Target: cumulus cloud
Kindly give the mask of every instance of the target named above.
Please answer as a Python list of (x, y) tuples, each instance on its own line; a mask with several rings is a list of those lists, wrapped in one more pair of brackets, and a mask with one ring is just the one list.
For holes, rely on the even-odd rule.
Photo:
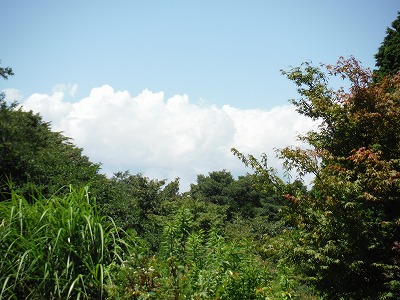
[(74, 97), (76, 94), (78, 89), (78, 85), (76, 84), (57, 84), (57, 85), (53, 87), (53, 94), (54, 92), (58, 92), (67, 93), (69, 96)]
[(5, 95), (5, 100), (8, 102), (20, 101), (23, 97), (22, 92), (17, 89), (12, 88), (9, 88), (2, 90), (2, 94), (3, 92)]
[(271, 166), (279, 168), (280, 164), (275, 157), (274, 149), (290, 145), (299, 145), (296, 136), (309, 130), (313, 125), (309, 120), (298, 115), (291, 106), (280, 106), (268, 111), (258, 110), (244, 110), (229, 106), (219, 107), (202, 103), (190, 103), (188, 95), (175, 95), (167, 99), (163, 92), (153, 92), (145, 90), (136, 96), (132, 96), (126, 91), (116, 91), (109, 85), (93, 88), (89, 96), (72, 103), (65, 100), (65, 96), (76, 93), (76, 86), (59, 86), (50, 94), (33, 94), (23, 102), (23, 108), (41, 113), (45, 121), (51, 121), (53, 130), (62, 132), (73, 139), (76, 145), (83, 148), (86, 155), (94, 162), (101, 162), (103, 171), (110, 175), (114, 172), (128, 170), (132, 173), (142, 173), (151, 178), (172, 180), (180, 176), (182, 189), (186, 190), (199, 174), (225, 169), (236, 175), (245, 174), (246, 170), (241, 162), (231, 154), (230, 150), (233, 146), (240, 151), (258, 156), (262, 153), (267, 153)]

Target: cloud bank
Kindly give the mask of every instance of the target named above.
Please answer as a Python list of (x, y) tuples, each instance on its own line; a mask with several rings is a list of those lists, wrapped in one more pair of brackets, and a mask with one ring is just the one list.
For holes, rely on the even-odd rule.
[(124, 91), (116, 91), (109, 85), (93, 88), (89, 96), (73, 102), (67, 100), (68, 95), (73, 96), (77, 89), (76, 85), (57, 85), (50, 94), (33, 94), (21, 102), (25, 109), (40, 113), (45, 121), (51, 121), (53, 131), (62, 131), (66, 136), (71, 137), (76, 145), (84, 149), (84, 153), (94, 162), (102, 162), (102, 172), (110, 175), (114, 172), (128, 170), (132, 173), (141, 173), (151, 178), (172, 180), (180, 176), (182, 190), (187, 190), (190, 184), (195, 182), (197, 175), (224, 169), (240, 176), (250, 171), (229, 151), (233, 146), (240, 151), (258, 156), (263, 152), (269, 156), (270, 165), (279, 169), (281, 164), (275, 157), (274, 149), (290, 145), (300, 145), (295, 136), (311, 129), (313, 125), (311, 121), (297, 114), (292, 106), (280, 106), (268, 111), (258, 110), (243, 110), (227, 105), (221, 107), (190, 102), (188, 95), (175, 95), (167, 99), (163, 92), (153, 92), (145, 90), (135, 97)]

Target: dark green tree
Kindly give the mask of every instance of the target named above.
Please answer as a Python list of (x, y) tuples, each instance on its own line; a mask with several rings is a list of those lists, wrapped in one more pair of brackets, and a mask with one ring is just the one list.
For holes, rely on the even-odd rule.
[[(208, 224), (221, 224), (220, 220), (224, 220), (224, 234), (231, 239), (241, 239), (246, 237), (258, 241), (266, 234), (271, 235), (276, 235), (286, 226), (282, 220), (281, 212), (284, 202), (282, 196), (283, 193), (272, 188), (271, 182), (266, 183), (260, 174), (246, 174), (235, 179), (230, 172), (224, 171), (218, 171), (210, 172), (208, 176), (200, 175), (198, 177), (197, 183), (191, 186), (190, 196), (199, 207), (209, 207), (205, 212), (207, 216), (215, 216), (212, 218), (204, 218), (204, 215), (199, 217), (207, 221)], [(282, 188), (286, 188), (284, 183), (279, 181)], [(209, 226), (203, 226), (202, 230), (208, 230)], [(193, 213), (198, 216), (198, 211)]]
[(196, 198), (195, 194), (203, 196), (205, 198), (204, 200), (220, 205), (233, 205), (233, 199), (229, 196), (229, 191), (231, 184), (235, 181), (231, 173), (224, 170), (222, 171), (218, 171), (210, 172), (208, 176), (202, 175), (197, 175), (197, 186), (192, 185), (191, 188), (193, 194)]
[(9, 181), (13, 182), (15, 188), (26, 194), (32, 184), (43, 191), (41, 192), (46, 195), (53, 193), (64, 186), (72, 185), (79, 186), (87, 184), (97, 176), (99, 169), (99, 165), (90, 162), (88, 158), (82, 154), (82, 149), (78, 148), (71, 143), (69, 139), (65, 137), (60, 133), (51, 131), (49, 123), (43, 121), (40, 115), (24, 111), (15, 104), (8, 105), (4, 100), (0, 100), (0, 136), (1, 140), (0, 149), (0, 185), (2, 193), (7, 191)]
[(386, 36), (380, 47), (375, 55), (377, 70), (373, 71), (375, 76), (374, 81), (379, 81), (383, 77), (387, 75), (395, 75), (400, 69), (400, 13), (399, 11), (397, 19), (393, 21), (391, 25), (392, 27), (388, 27), (386, 32)]
[(254, 179), (253, 175), (239, 176), (236, 180), (229, 171), (224, 170), (222, 171), (218, 171), (210, 172), (208, 176), (202, 175), (198, 175), (197, 180), (197, 184), (191, 186), (191, 195), (194, 199), (211, 203), (226, 207), (228, 220), (237, 215), (247, 218), (255, 216), (257, 208), (262, 208), (267, 196), (255, 187)]
[[(82, 149), (78, 148), (71, 143), (70, 139), (57, 132), (51, 131), (50, 123), (43, 121), (41, 116), (30, 111), (25, 111), (15, 102), (8, 104), (5, 100), (5, 95), (0, 93), (0, 193), (9, 192), (9, 185), (11, 181), (14, 189), (20, 191), (28, 197), (31, 193), (30, 189), (40, 189), (42, 194), (46, 196), (55, 192), (64, 186), (73, 185), (77, 187), (86, 185), (97, 176), (100, 166), (89, 161), (87, 157), (82, 154)], [(11, 67), (0, 68), (0, 74), (5, 80), (13, 74)]]
[(97, 198), (97, 202), (100, 206), (103, 214), (113, 218), (116, 224), (125, 230), (133, 230), (141, 237), (145, 239), (152, 250), (156, 250), (159, 246), (159, 239), (161, 232), (163, 216), (168, 215), (172, 211), (169, 204), (175, 202), (180, 197), (179, 192), (179, 178), (169, 183), (164, 180), (149, 179), (141, 174), (130, 174), (128, 171), (115, 173), (111, 179), (105, 179), (93, 182), (94, 193)]

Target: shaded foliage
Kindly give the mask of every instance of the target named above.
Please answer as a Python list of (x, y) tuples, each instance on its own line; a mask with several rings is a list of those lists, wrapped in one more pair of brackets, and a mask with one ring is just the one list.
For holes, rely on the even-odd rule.
[(386, 31), (386, 35), (378, 51), (375, 55), (377, 70), (374, 70), (374, 82), (380, 81), (384, 76), (391, 75), (395, 75), (400, 69), (400, 12), (398, 12), (398, 17), (392, 22), (391, 27), (392, 28), (388, 27)]
[(82, 154), (82, 149), (76, 147), (69, 140), (60, 133), (51, 131), (50, 124), (43, 121), (40, 115), (24, 111), (15, 103), (8, 105), (4, 99), (0, 99), (0, 190), (1, 194), (8, 192), (9, 180), (13, 182), (13, 188), (19, 190), (27, 197), (31, 194), (30, 185), (34, 185), (35, 189), (39, 189), (46, 195), (50, 195), (62, 187), (71, 184), (78, 187), (87, 184), (98, 174), (99, 164), (95, 164)]
[[(165, 215), (167, 203), (172, 202), (178, 197), (179, 187), (179, 180), (177, 179), (167, 184), (165, 180), (156, 180), (150, 179), (140, 174), (133, 175), (126, 171), (115, 173), (112, 178), (101, 183), (97, 182), (93, 182), (94, 192), (96, 195), (103, 214), (110, 216), (115, 220), (116, 224), (125, 230), (133, 230), (139, 235), (145, 238), (148, 242), (151, 249), (156, 250), (159, 246), (159, 238), (162, 224), (156, 216)], [(102, 186), (104, 183), (106, 187)]]
[(224, 170), (218, 171), (210, 172), (208, 176), (202, 175), (198, 175), (197, 180), (197, 184), (191, 184), (190, 196), (195, 200), (208, 202), (227, 207), (227, 220), (232, 220), (236, 215), (245, 218), (252, 218), (258, 215), (268, 215), (271, 220), (275, 218), (281, 206), (280, 197), (276, 197), (268, 191), (260, 189), (256, 181), (257, 176), (249, 174), (243, 176), (239, 176), (238, 179), (234, 179), (231, 173)]

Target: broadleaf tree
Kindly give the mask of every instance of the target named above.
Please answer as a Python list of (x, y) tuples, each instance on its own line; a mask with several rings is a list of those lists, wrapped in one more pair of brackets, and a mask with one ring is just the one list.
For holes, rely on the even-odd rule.
[[(363, 68), (357, 60), (352, 57), (348, 59), (340, 58), (336, 65), (323, 65), (316, 67), (308, 63), (283, 73), (297, 85), (301, 99), (292, 101), (298, 112), (319, 122), (319, 129), (300, 137), (312, 147), (308, 150), (287, 147), (279, 152), (287, 169), (296, 169), (301, 174), (313, 172), (315, 176), (313, 192), (300, 195), (284, 195), (289, 201), (288, 217), (296, 227), (290, 259), (312, 280), (323, 295), (330, 299), (398, 299), (400, 295), (400, 118), (400, 75), (388, 76), (373, 85), (372, 72)], [(337, 91), (328, 85), (332, 76), (339, 76), (349, 81), (351, 86), (347, 93), (342, 88)]]

